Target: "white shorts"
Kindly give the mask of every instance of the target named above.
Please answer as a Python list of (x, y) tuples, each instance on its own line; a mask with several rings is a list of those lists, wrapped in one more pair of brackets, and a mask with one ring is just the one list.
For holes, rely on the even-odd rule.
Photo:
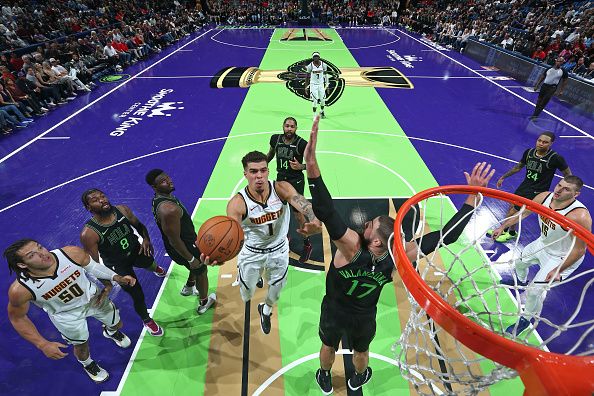
[(262, 277), (266, 280), (269, 286), (284, 286), (286, 283), (289, 260), (289, 241), (285, 239), (279, 247), (273, 251), (265, 253), (252, 251), (249, 247), (244, 245), (238, 257), (238, 263), (240, 286), (240, 292), (244, 301), (250, 300), (253, 295), (259, 278)]
[(81, 307), (72, 310), (51, 315), (49, 315), (50, 319), (66, 341), (71, 344), (76, 345), (85, 343), (89, 337), (87, 322), (87, 317), (94, 317), (108, 327), (113, 327), (120, 322), (120, 317), (119, 312), (112, 301), (106, 298), (100, 306), (95, 306), (96, 296), (87, 304)]
[[(539, 283), (544, 283), (548, 273), (563, 263), (566, 257), (554, 255), (547, 252), (541, 239), (539, 238), (527, 245), (523, 250), (520, 260), (523, 264), (536, 265), (541, 266), (533, 281)], [(580, 257), (574, 264), (562, 271), (561, 276), (562, 280), (570, 276), (572, 272), (576, 270), (583, 261), (585, 257)]]
[(325, 103), (325, 89), (323, 85), (314, 84), (310, 84), (310, 99), (314, 104), (321, 103)]

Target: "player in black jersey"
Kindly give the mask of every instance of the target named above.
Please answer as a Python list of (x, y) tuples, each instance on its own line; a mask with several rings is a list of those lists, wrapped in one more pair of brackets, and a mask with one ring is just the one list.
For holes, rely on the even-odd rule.
[[(357, 390), (371, 379), (372, 371), (368, 365), (369, 357), (369, 346), (375, 335), (377, 303), (383, 286), (392, 282), (392, 275), (396, 268), (389, 254), (388, 241), (393, 230), (394, 220), (387, 216), (379, 216), (366, 223), (362, 234), (349, 229), (333, 207), (332, 199), (322, 179), (315, 155), (319, 116), (313, 125), (309, 142), (305, 152), (308, 180), (315, 215), (323, 222), (337, 249), (329, 268), (326, 281), (326, 293), (322, 302), (319, 329), (322, 346), (320, 352), (320, 360), (321, 368), (316, 371), (316, 380), (325, 395), (330, 395), (333, 391), (330, 372), (340, 340), (345, 336), (354, 352), (353, 361), (355, 372), (348, 382), (350, 390)], [(462, 207), (446, 224), (442, 230), (432, 232), (420, 238), (406, 243), (406, 249), (409, 260), (415, 261), (418, 251), (428, 254), (436, 249), (441, 244), (451, 244), (457, 240), (470, 218), (475, 206), (475, 196), (469, 196)], [(464, 172), (469, 185), (486, 186), (494, 173), (486, 163), (478, 163), (470, 175)]]
[[(296, 118), (288, 117), (283, 121), (283, 134), (275, 134), (270, 137), (270, 148), (266, 158), (269, 163), (276, 155), (277, 161), (277, 181), (286, 181), (290, 183), (300, 195), (304, 195), (304, 187), (305, 185), (303, 171), (307, 167), (303, 162), (303, 153), (308, 142), (296, 134), (297, 126)], [(303, 263), (310, 259), (312, 251), (312, 246), (309, 237), (304, 237), (303, 241), (304, 245), (299, 261)], [(293, 207), (291, 207), (301, 229), (305, 223), (305, 219), (303, 215)]]
[[(133, 286), (122, 286), (122, 289), (130, 295), (133, 301), (135, 311), (140, 316), (147, 331), (154, 336), (162, 336), (164, 331), (150, 316), (147, 310), (144, 294), (133, 267), (147, 269), (159, 277), (163, 277), (167, 274), (164, 269), (156, 264), (153, 255), (153, 249), (147, 229), (127, 206), (123, 205), (112, 206), (107, 196), (100, 190), (94, 188), (86, 191), (82, 195), (82, 203), (92, 216), (85, 224), (79, 236), (85, 251), (98, 263), (100, 254), (105, 266), (122, 276), (129, 275), (137, 279)], [(105, 286), (102, 292), (109, 294), (112, 286), (110, 282), (104, 282)], [(133, 229), (136, 229), (143, 239), (141, 244)]]
[(171, 259), (178, 264), (185, 266), (190, 272), (186, 283), (180, 292), (182, 296), (199, 295), (200, 302), (196, 310), (200, 316), (216, 303), (216, 293), (208, 294), (209, 285), (207, 274), (207, 266), (200, 261), (201, 253), (195, 245), (197, 235), (190, 215), (185, 207), (172, 193), (175, 189), (174, 183), (168, 175), (161, 169), (153, 169), (147, 173), (145, 180), (153, 189), (155, 193), (152, 202), (152, 212), (162, 237), (164, 246)]
[[(571, 171), (563, 157), (551, 149), (556, 136), (551, 132), (544, 132), (537, 138), (536, 147), (525, 150), (521, 159), (515, 166), (499, 178), (496, 185), (499, 189), (505, 179), (519, 171), (526, 166), (526, 175), (522, 182), (514, 192), (514, 194), (532, 200), (539, 194), (549, 190), (557, 168), (562, 172), (564, 177), (572, 174)], [(511, 226), (495, 239), (498, 242), (505, 242), (518, 236), (513, 225)], [(515, 205), (511, 205), (506, 215), (506, 219), (512, 216), (520, 210), (520, 206)], [(492, 235), (492, 230), (489, 230), (488, 235)]]

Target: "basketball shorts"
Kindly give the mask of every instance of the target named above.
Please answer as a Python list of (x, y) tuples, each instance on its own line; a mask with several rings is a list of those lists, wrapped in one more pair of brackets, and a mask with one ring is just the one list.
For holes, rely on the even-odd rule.
[(154, 257), (150, 256), (146, 256), (142, 254), (131, 254), (130, 256), (122, 259), (116, 262), (108, 261), (104, 260), (104, 264), (119, 275), (123, 276), (128, 275), (135, 276), (134, 267), (141, 268), (149, 268), (155, 261)]
[(322, 301), (319, 328), (319, 337), (324, 345), (332, 347), (338, 351), (340, 342), (345, 336), (350, 349), (359, 352), (363, 352), (367, 351), (372, 340), (374, 339), (376, 331), (376, 314), (375, 310), (369, 314), (354, 314), (343, 308), (338, 307), (328, 302), (326, 295)]
[(75, 345), (82, 344), (88, 340), (89, 336), (87, 321), (87, 317), (94, 317), (108, 327), (113, 327), (120, 322), (120, 317), (119, 312), (112, 301), (106, 298), (100, 306), (95, 306), (97, 299), (96, 295), (88, 304), (69, 311), (49, 315), (50, 319), (62, 336), (68, 343)]
[[(533, 200), (536, 196), (542, 192), (543, 191), (536, 191), (533, 189), (520, 185), (514, 192), (514, 194), (528, 199)], [(514, 205), (514, 209), (518, 212), (521, 208), (522, 207), (520, 205)]]
[(310, 87), (310, 99), (313, 103), (314, 105), (319, 104), (325, 104), (325, 89), (323, 85), (311, 84)]
[(240, 292), (243, 300), (246, 301), (250, 300), (255, 290), (259, 278), (262, 277), (266, 280), (269, 286), (279, 286), (282, 288), (286, 285), (289, 261), (289, 244), (286, 238), (279, 245), (266, 249), (258, 249), (244, 245), (238, 256), (238, 265), (240, 285)]
[(285, 181), (291, 184), (299, 194), (303, 195), (304, 193), (304, 188), (305, 186), (304, 177), (302, 173), (300, 178), (293, 176), (285, 175), (281, 173), (277, 173), (277, 181)]
[[(516, 269), (519, 275), (529, 267), (533, 265), (539, 265), (540, 268), (533, 281), (536, 283), (544, 283), (547, 275), (551, 271), (556, 268), (562, 263), (569, 252), (567, 252), (564, 256), (552, 254), (545, 246), (541, 239), (539, 238), (526, 246), (523, 250), (521, 255), (520, 262), (516, 263)], [(564, 270), (561, 274), (561, 278), (562, 280), (568, 277), (580, 266), (584, 259), (583, 255), (582, 257), (569, 267)]]

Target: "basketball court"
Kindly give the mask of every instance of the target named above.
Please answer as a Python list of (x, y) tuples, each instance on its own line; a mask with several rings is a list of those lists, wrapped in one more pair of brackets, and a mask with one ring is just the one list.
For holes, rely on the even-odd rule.
[[(565, 157), (573, 172), (586, 182), (579, 200), (594, 209), (594, 172), (590, 166), (594, 141), (594, 120), (553, 99), (539, 120), (529, 122), (537, 96), (519, 83), (461, 55), (401, 29), (363, 28), (319, 29), (221, 28), (201, 31), (102, 83), (100, 88), (38, 120), (30, 127), (1, 141), (0, 155), (2, 247), (22, 237), (35, 238), (50, 249), (78, 243), (80, 229), (90, 215), (82, 206), (79, 195), (92, 186), (103, 190), (114, 204), (127, 204), (147, 227), (154, 243), (158, 263), (169, 270), (165, 280), (137, 269), (153, 317), (166, 330), (163, 338), (146, 335), (126, 293), (116, 291), (114, 301), (121, 312), (125, 332), (133, 341), (132, 347), (123, 351), (102, 336), (98, 321), (89, 320), (91, 356), (110, 373), (110, 380), (97, 386), (89, 379), (71, 353), (64, 360), (52, 361), (14, 332), (6, 315), (1, 315), (0, 394), (45, 395), (317, 395), (321, 393), (313, 377), (319, 365), (318, 317), (332, 248), (327, 233), (313, 238), (314, 250), (310, 262), (299, 264), (300, 242), (292, 222), (291, 259), (288, 282), (273, 313), (271, 334), (262, 335), (256, 306), (265, 297), (262, 289), (247, 306), (241, 301), (238, 288), (230, 286), (236, 275), (235, 260), (209, 270), (210, 289), (217, 292), (217, 306), (201, 316), (196, 315), (197, 298), (179, 296), (188, 272), (166, 257), (151, 211), (152, 191), (143, 179), (148, 169), (163, 168), (175, 182), (175, 193), (192, 214), (197, 229), (208, 218), (225, 213), (227, 201), (246, 185), (240, 159), (251, 150), (267, 152), (270, 135), (281, 132), (283, 118), (293, 115), (298, 121), (298, 134), (308, 140), (313, 110), (291, 78), (294, 66), (309, 59), (314, 50), (336, 69), (352, 71), (335, 84), (319, 134), (318, 157), (324, 178), (345, 220), (355, 226), (378, 214), (394, 215), (404, 200), (418, 192), (439, 185), (466, 183), (463, 174), (480, 161), (491, 162), (497, 170), (495, 179), (512, 167), (545, 129), (557, 135), (553, 148)], [(374, 378), (358, 392), (347, 391), (346, 380), (354, 370), (348, 349), (340, 349), (333, 371), (335, 395), (416, 395), (415, 389), (401, 376), (397, 366), (398, 350), (392, 348), (405, 324), (409, 307), (401, 280), (395, 278), (394, 287), (385, 286), (378, 306), (377, 335), (370, 348)], [(561, 286), (548, 294), (543, 315), (560, 319), (570, 314), (582, 290)], [(435, 226), (441, 212), (450, 217), (463, 200), (458, 197), (426, 208), (428, 226)], [(46, 339), (61, 340), (44, 312), (32, 307), (28, 314)], [(522, 395), (523, 384), (518, 378), (497, 383), (482, 395)], [(481, 249), (493, 262), (509, 252), (513, 244), (498, 244), (484, 236)], [(564, 352), (583, 335), (583, 329), (565, 333), (548, 346), (551, 351)], [(488, 201), (478, 218), (503, 218), (508, 207), (502, 202)], [(539, 236), (536, 218), (529, 218), (516, 250)], [(262, 77), (240, 83), (241, 78), (230, 78), (250, 67)], [(5, 267), (0, 297), (6, 306), (8, 287), (13, 280)], [(502, 188), (512, 193), (521, 180), (521, 173), (506, 180)], [(579, 345), (591, 355), (594, 336), (591, 332)], [(578, 315), (583, 321), (594, 318), (593, 307), (584, 307)], [(548, 337), (553, 330), (542, 325), (533, 340)], [(589, 254), (577, 273), (594, 268)], [(511, 297), (501, 304), (515, 305)], [(271, 162), (271, 179), (276, 166)]]

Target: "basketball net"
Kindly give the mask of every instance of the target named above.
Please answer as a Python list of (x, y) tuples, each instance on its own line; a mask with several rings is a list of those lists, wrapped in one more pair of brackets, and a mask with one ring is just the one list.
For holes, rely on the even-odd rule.
[[(586, 242), (591, 250), (594, 246), (594, 235), (552, 210), (515, 195), (487, 188), (463, 186), (442, 186), (419, 193), (407, 201), (398, 212), (395, 224), (395, 237), (390, 252), (405, 285), (410, 305), (410, 313), (399, 340), (393, 346), (402, 374), (421, 395), (475, 394), (500, 381), (520, 375), (526, 387), (526, 394), (570, 395), (591, 394), (594, 389), (594, 316), (590, 308), (587, 313), (583, 306), (594, 298), (594, 273), (592, 255), (588, 253), (582, 265), (569, 277), (558, 282), (533, 283), (534, 272), (530, 274), (528, 284), (522, 284), (514, 269), (520, 260), (524, 245), (538, 238), (541, 233), (534, 224), (536, 216), (520, 219), (527, 209), (549, 219), (569, 230), (562, 238), (571, 238), (569, 252), (579, 237)], [(406, 257), (404, 234), (420, 237), (430, 231), (440, 230), (456, 211), (447, 194), (475, 193), (475, 209), (466, 216), (471, 218), (458, 242), (445, 246), (443, 233), (438, 251), (425, 255), (419, 250), (414, 263)], [(503, 200), (521, 206), (517, 228), (518, 236), (512, 243), (485, 250), (480, 244), (494, 245), (486, 231), (496, 228), (507, 219), (495, 219), (489, 208), (498, 206), (505, 210), (509, 207)], [(537, 286), (554, 304), (546, 304), (543, 312), (526, 312), (522, 305), (526, 295)], [(530, 326), (518, 334), (518, 321), (522, 315), (531, 322)], [(498, 198), (488, 209), (484, 204), (485, 196)], [(499, 255), (497, 249), (508, 249), (507, 253)], [(404, 220), (412, 214), (416, 215), (412, 221)], [(505, 331), (512, 325), (511, 334)]]

